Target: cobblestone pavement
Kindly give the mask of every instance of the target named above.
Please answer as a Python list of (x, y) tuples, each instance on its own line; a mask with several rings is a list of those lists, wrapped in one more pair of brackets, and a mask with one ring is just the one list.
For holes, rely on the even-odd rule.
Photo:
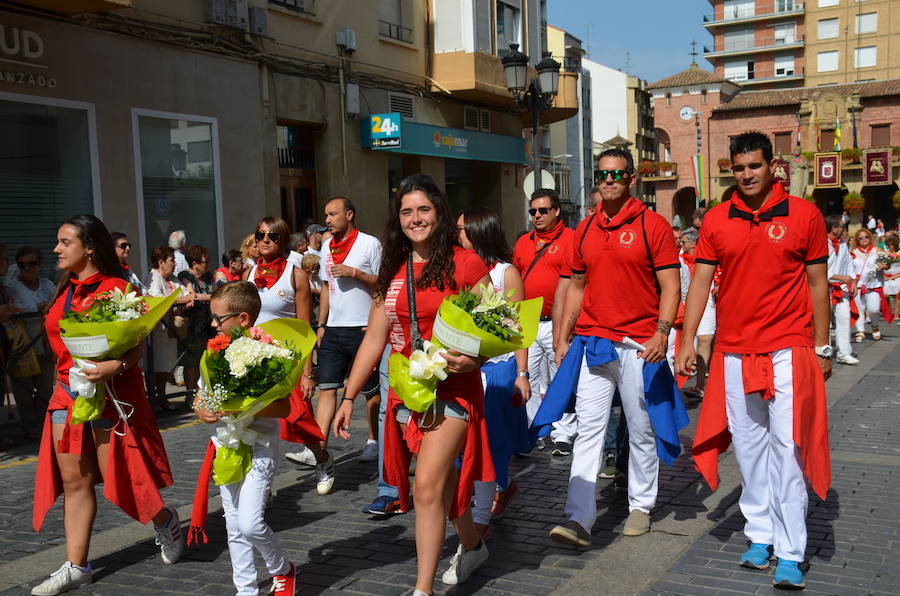
[[(464, 585), (448, 590), (437, 581), (437, 594), (462, 594), (637, 593), (649, 587), (651, 594), (702, 594), (771, 593), (771, 573), (743, 571), (735, 562), (744, 545), (735, 490), (712, 512), (703, 503), (711, 494), (684, 455), (670, 468), (661, 466), (659, 503), (654, 515), (655, 531), (639, 540), (650, 546), (692, 519), (715, 520), (684, 548), (671, 566), (656, 567), (650, 560), (637, 592), (618, 583), (614, 559), (627, 509), (624, 492), (601, 479), (598, 497), (600, 512), (590, 549), (577, 550), (556, 545), (547, 538), (548, 529), (562, 521), (569, 462), (536, 450), (532, 456), (516, 459), (510, 467), (521, 489), (505, 517), (494, 522), (489, 561)], [(900, 594), (900, 572), (890, 563), (900, 548), (897, 525), (900, 514), (900, 446), (895, 428), (900, 418), (899, 341), (888, 356), (831, 409), (834, 485), (826, 503), (812, 498), (810, 509), (809, 592), (832, 594)], [(283, 462), (276, 480), (277, 494), (266, 515), (298, 567), (300, 594), (408, 594), (415, 581), (414, 513), (379, 521), (359, 512), (375, 495), (375, 465), (355, 461), (365, 438), (365, 421), (356, 419), (352, 441), (332, 444), (338, 464), (335, 488), (329, 496), (317, 496), (311, 471)], [(150, 530), (138, 526), (101, 498), (95, 530), (99, 536), (125, 527), (134, 533), (110, 553), (93, 559), (95, 583), (73, 593), (96, 594), (233, 594), (221, 509), (213, 501), (207, 526), (209, 544), (189, 550), (179, 564), (162, 565)], [(28, 562), (63, 542), (60, 503), (49, 515), (42, 535), (31, 530), (31, 494), (35, 464), (26, 459), (22, 464), (0, 469), (6, 490), (0, 492), (0, 585), (24, 584), (0, 595), (27, 594), (37, 575), (19, 580), (10, 561)], [(185, 416), (163, 418), (163, 434), (177, 483), (163, 493), (168, 503), (181, 507), (190, 503), (208, 429)], [(566, 588), (568, 581), (596, 574), (596, 590)], [(458, 542), (449, 526), (440, 571), (444, 569)], [(267, 573), (260, 567), (261, 590), (268, 590)], [(872, 342), (856, 346), (864, 361)], [(681, 435), (687, 447), (693, 434), (693, 424)], [(698, 402), (687, 402), (692, 419), (696, 420)], [(8, 455), (0, 455), (0, 467), (10, 463)], [(61, 562), (61, 558), (42, 572), (49, 573)], [(892, 333), (883, 341), (896, 342), (896, 333)]]

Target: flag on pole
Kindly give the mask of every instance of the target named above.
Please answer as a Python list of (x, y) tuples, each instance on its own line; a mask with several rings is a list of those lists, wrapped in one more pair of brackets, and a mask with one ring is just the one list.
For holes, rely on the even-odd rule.
[(841, 129), (840, 120), (838, 116), (835, 123), (833, 151), (841, 151)]
[(856, 123), (855, 112), (851, 112), (852, 128), (853, 148), (858, 148), (857, 126)]
[(691, 160), (693, 168), (694, 178), (696, 193), (696, 199), (698, 207), (700, 202), (705, 200), (704, 175), (704, 162), (702, 154), (696, 154)]

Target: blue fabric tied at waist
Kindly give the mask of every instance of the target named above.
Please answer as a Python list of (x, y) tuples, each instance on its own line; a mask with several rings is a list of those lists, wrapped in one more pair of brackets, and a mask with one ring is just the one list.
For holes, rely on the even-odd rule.
[[(613, 342), (605, 338), (575, 335), (566, 355), (545, 394), (540, 407), (533, 420), (530, 431), (533, 438), (548, 436), (552, 424), (562, 418), (564, 412), (575, 412), (575, 395), (583, 357), (589, 367), (600, 366), (618, 359)], [(656, 437), (657, 453), (660, 460), (670, 466), (680, 454), (682, 449), (678, 431), (688, 425), (689, 419), (679, 391), (667, 362), (663, 360), (657, 363), (643, 363), (644, 390), (647, 412)]]

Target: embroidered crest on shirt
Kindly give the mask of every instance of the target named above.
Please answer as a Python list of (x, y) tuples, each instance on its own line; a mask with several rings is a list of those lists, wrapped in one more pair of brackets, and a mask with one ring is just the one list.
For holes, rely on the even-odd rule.
[(778, 243), (786, 236), (787, 228), (782, 222), (770, 222), (766, 228), (767, 235), (771, 243)]
[(635, 241), (636, 235), (633, 231), (629, 230), (623, 230), (619, 235), (619, 241), (622, 246), (629, 246)]
[(559, 251), (559, 246), (557, 245), (552, 245), (547, 249), (548, 254), (554, 254)]

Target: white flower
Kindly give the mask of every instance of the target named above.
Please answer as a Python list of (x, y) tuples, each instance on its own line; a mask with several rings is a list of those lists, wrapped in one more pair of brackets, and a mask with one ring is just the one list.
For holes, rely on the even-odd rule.
[(293, 355), (291, 351), (278, 345), (264, 343), (245, 336), (233, 341), (225, 351), (225, 358), (229, 365), (231, 374), (238, 378), (245, 376), (249, 369), (269, 358), (289, 358)]
[[(126, 293), (117, 287), (111, 292), (109, 300), (114, 307), (118, 315), (118, 311), (137, 310), (143, 299), (139, 296), (138, 296), (136, 291), (131, 291)], [(131, 285), (126, 286), (126, 290), (130, 289)]]
[(124, 310), (116, 310), (116, 317), (118, 321), (124, 321), (138, 318), (142, 315), (135, 309), (126, 309)]
[(480, 304), (475, 307), (472, 312), (474, 313), (489, 312), (501, 307), (508, 303), (503, 294), (503, 293), (495, 290), (492, 284), (486, 286), (484, 285), (481, 286), (482, 291)]

